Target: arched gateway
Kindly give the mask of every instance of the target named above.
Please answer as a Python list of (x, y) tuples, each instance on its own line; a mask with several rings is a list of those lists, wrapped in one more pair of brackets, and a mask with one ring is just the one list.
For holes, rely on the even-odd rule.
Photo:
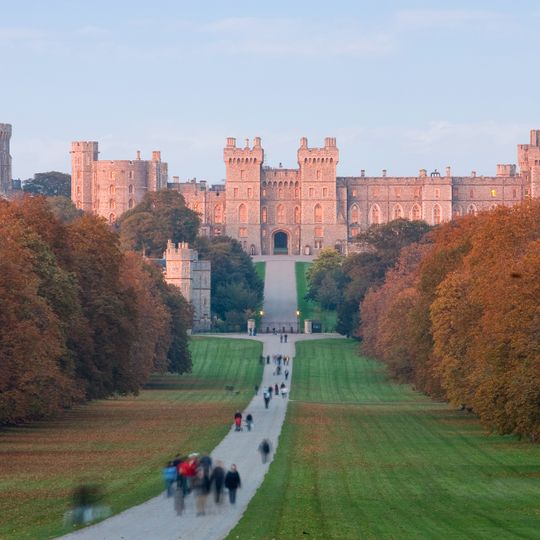
[(273, 236), (273, 254), (282, 254), (286, 255), (289, 253), (288, 246), (288, 234), (282, 231), (276, 231)]

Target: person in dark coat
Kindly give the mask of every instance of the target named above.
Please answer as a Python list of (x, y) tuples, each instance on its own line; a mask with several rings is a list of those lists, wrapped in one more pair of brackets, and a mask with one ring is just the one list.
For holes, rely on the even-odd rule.
[(213, 470), (212, 474), (210, 478), (211, 484), (213, 486), (215, 499), (216, 504), (220, 504), (223, 488), (225, 476), (225, 472), (221, 461), (218, 461), (215, 466)]
[(265, 390), (263, 394), (264, 404), (265, 402), (265, 408), (268, 409), (268, 407), (270, 400), (270, 393), (267, 391), (269, 390)]
[(274, 389), (274, 393), (277, 398), (279, 395), (279, 387), (277, 383), (275, 383)]
[(269, 440), (267, 439), (263, 439), (259, 446), (259, 452), (261, 453), (262, 463), (265, 464), (271, 451), (271, 444)]
[(236, 500), (236, 493), (237, 489), (241, 487), (241, 480), (235, 464), (232, 464), (229, 471), (225, 474), (225, 486), (228, 490), (229, 494), (229, 499), (231, 504), (235, 504)]

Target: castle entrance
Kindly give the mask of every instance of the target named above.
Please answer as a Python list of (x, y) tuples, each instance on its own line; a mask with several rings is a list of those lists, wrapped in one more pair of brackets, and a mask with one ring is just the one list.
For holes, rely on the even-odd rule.
[(279, 231), (274, 233), (273, 240), (273, 254), (279, 254), (288, 255), (288, 236), (284, 231)]

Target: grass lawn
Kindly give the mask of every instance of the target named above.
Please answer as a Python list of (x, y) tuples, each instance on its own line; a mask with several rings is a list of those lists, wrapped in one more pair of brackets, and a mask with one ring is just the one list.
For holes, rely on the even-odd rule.
[(265, 282), (266, 264), (265, 262), (255, 262), (254, 264), (256, 273), (262, 281), (263, 283)]
[(300, 325), (303, 330), (304, 319), (310, 319), (320, 321), (322, 325), (323, 332), (331, 332), (335, 331), (336, 321), (336, 312), (332, 310), (324, 310), (316, 302), (304, 299), (308, 291), (308, 286), (306, 274), (312, 263), (308, 262), (296, 262), (295, 266), (297, 290), (297, 303), (300, 314)]
[[(69, 506), (71, 492), (74, 486), (83, 481), (99, 482), (106, 489), (107, 501), (115, 513), (155, 496), (162, 490), (161, 469), (166, 461), (176, 454), (194, 451), (210, 451), (226, 434), (232, 422), (232, 412), (245, 406), (252, 397), (254, 385), (262, 378), (262, 366), (258, 363), (263, 345), (255, 341), (196, 337), (191, 342), (194, 366), (192, 374), (179, 376), (155, 376), (138, 397), (127, 397), (99, 401), (78, 407), (54, 419), (19, 428), (0, 430), (0, 538), (47, 538), (67, 532), (63, 527), (63, 514)], [(234, 392), (224, 390), (226, 385), (234, 385)]]
[(486, 435), (474, 416), (454, 410), (446, 404), (435, 402), (409, 388), (388, 383), (380, 363), (356, 356), (357, 344), (346, 339), (298, 343), (291, 400), (277, 455), (264, 482), (239, 524), (229, 535), (229, 539), (359, 539), (400, 539), (540, 538), (540, 447), (508, 437)]

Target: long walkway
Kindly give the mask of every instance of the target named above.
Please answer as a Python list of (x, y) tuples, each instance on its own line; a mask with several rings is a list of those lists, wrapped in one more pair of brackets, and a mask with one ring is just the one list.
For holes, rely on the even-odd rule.
[[(82, 540), (176, 540), (180, 539), (201, 540), (223, 539), (236, 524), (244, 512), (249, 502), (262, 482), (269, 466), (263, 463), (257, 449), (262, 438), (269, 438), (275, 451), (278, 445), (279, 436), (286, 412), (288, 398), (272, 397), (269, 409), (265, 409), (261, 390), (244, 411), (244, 416), (249, 412), (253, 415), (255, 424), (252, 431), (236, 432), (232, 429), (211, 454), (214, 461), (221, 460), (227, 468), (233, 463), (237, 465), (242, 481), (242, 488), (238, 491), (236, 505), (232, 506), (227, 499), (218, 506), (209, 501), (207, 515), (199, 517), (195, 515), (194, 496), (187, 496), (185, 512), (179, 517), (174, 510), (173, 498), (167, 499), (163, 494), (135, 507), (129, 509), (100, 523), (68, 535), (63, 538)], [(267, 267), (265, 289), (265, 311), (273, 318), (280, 309), (279, 297), (288, 305), (296, 296), (294, 274), (294, 261), (283, 258), (278, 264)], [(245, 339), (256, 339), (263, 342), (263, 355), (280, 354), (294, 358), (295, 344), (298, 340), (323, 338), (330, 335), (289, 335), (288, 343), (281, 343), (279, 335), (261, 334), (256, 337), (248, 337), (244, 334), (228, 335), (222, 337), (235, 337)], [(285, 377), (273, 375), (275, 367), (272, 362), (265, 366), (261, 388), (282, 382)], [(294, 359), (288, 367), (290, 372), (288, 388), (292, 377)], [(291, 279), (291, 265), (293, 274)]]

